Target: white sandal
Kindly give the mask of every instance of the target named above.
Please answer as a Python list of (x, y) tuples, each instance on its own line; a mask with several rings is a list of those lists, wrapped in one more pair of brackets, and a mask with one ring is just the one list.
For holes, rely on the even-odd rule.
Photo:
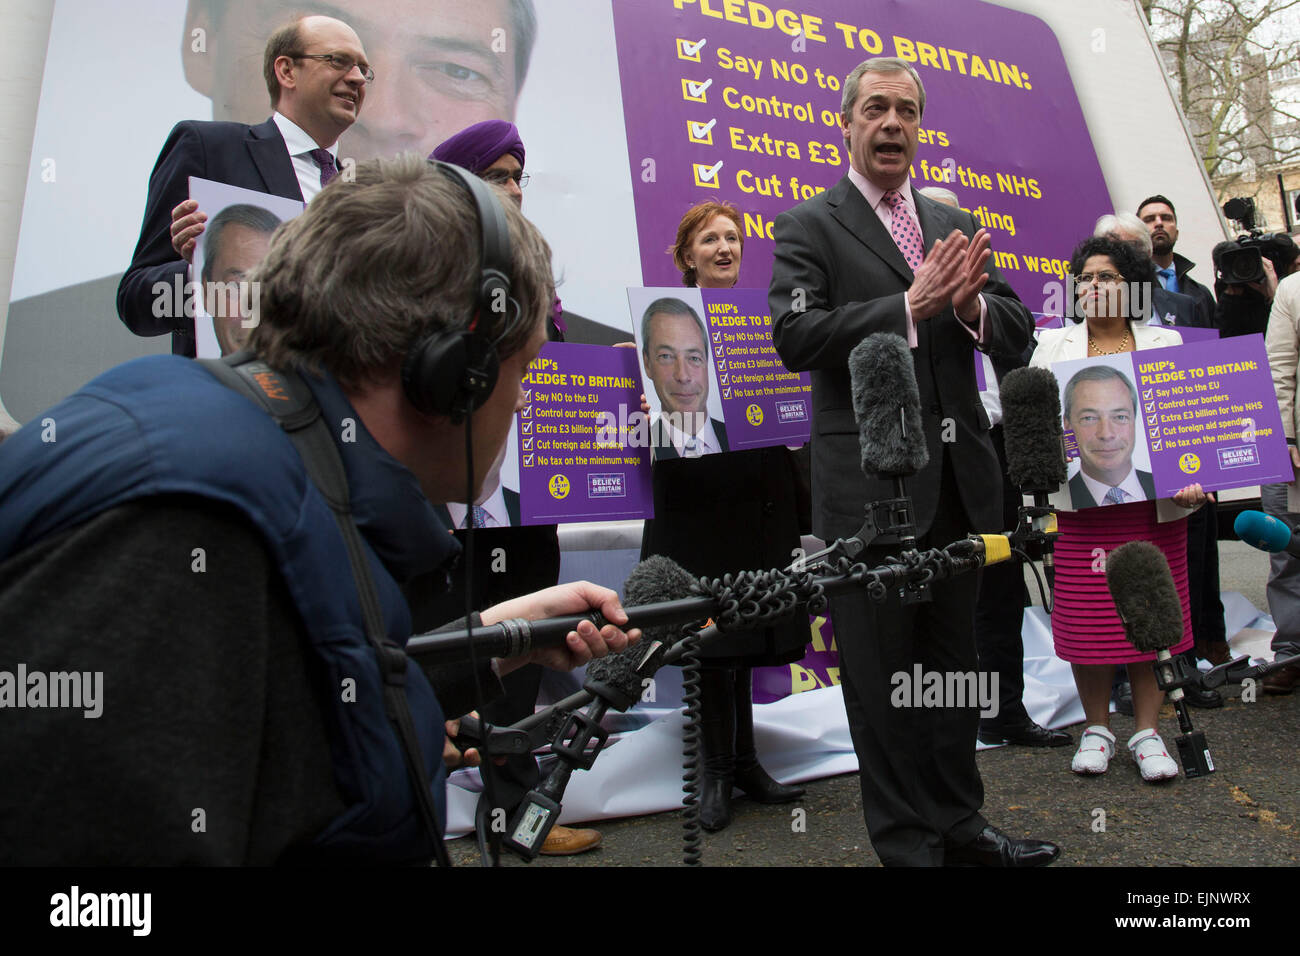
[(1143, 779), (1148, 782), (1153, 782), (1178, 777), (1178, 765), (1168, 754), (1164, 741), (1153, 727), (1137, 732), (1128, 742), (1128, 746), (1139, 767)]
[(1087, 775), (1098, 775), (1106, 772), (1111, 758), (1115, 751), (1115, 736), (1103, 725), (1092, 725), (1085, 729), (1081, 738), (1079, 747), (1071, 763), (1071, 770), (1076, 773)]

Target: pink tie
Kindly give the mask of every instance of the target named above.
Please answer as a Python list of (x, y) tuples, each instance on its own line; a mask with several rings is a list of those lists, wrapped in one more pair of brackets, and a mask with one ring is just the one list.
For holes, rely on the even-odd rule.
[(921, 233), (909, 213), (901, 193), (897, 190), (889, 190), (882, 197), (891, 209), (891, 234), (899, 249), (913, 271), (917, 270), (923, 262), (924, 254), (924, 243)]

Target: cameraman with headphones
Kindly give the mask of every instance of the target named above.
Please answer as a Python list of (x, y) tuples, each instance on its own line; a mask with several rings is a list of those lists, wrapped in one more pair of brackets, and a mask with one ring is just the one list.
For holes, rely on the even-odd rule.
[[(245, 353), (208, 365), (169, 355), (137, 359), (102, 375), (0, 443), (0, 864), (212, 864), (335, 861), (410, 863), (440, 855), (445, 804), (444, 721), (499, 691), (498, 676), (528, 661), (565, 669), (624, 648), (640, 634), (584, 623), (558, 648), (427, 673), (400, 650), (416, 626), (402, 587), (442, 580), (459, 550), (432, 503), (472, 499), (508, 433), (523, 374), (545, 340), (544, 321), (553, 301), (549, 247), (511, 202), (464, 171), (408, 156), (359, 164), (352, 182), (339, 177), (298, 217), (281, 228), (251, 281), (260, 282), (259, 321)], [(615, 593), (583, 582), (525, 595), (472, 616), (475, 626), (512, 618), (536, 619), (597, 609), (612, 622), (627, 623)]]

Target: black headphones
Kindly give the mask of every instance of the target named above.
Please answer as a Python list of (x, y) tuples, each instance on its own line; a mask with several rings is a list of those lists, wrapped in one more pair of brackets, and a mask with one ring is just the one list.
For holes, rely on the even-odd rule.
[[(430, 159), (430, 163), (468, 191), (476, 207), (481, 233), (481, 259), (474, 313), (463, 328), (433, 328), (413, 346), (403, 361), (401, 376), (405, 395), (417, 409), (428, 414), (447, 415), (455, 425), (484, 404), (495, 387), (499, 372), (498, 345), (519, 320), (520, 307), (512, 297), (510, 241), (505, 211), (492, 190), (475, 175), (456, 165)], [(489, 323), (488, 316), (500, 316), (500, 323)]]

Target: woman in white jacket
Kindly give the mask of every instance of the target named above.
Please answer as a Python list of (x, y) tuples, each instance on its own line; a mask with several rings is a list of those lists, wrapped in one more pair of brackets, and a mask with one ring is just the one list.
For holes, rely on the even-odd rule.
[[(1092, 473), (1085, 475), (1083, 467), (1070, 483), (1074, 506), (1097, 505), (1058, 512), (1060, 537), (1055, 548), (1056, 584), (1052, 628), (1057, 657), (1070, 662), (1087, 723), (1071, 768), (1081, 774), (1104, 774), (1116, 747), (1110, 728), (1109, 701), (1115, 665), (1128, 663), (1134, 702), (1136, 731), (1127, 743), (1144, 780), (1154, 781), (1177, 776), (1177, 768), (1156, 728), (1162, 694), (1148, 665), (1154, 655), (1141, 653), (1128, 643), (1097, 557), (1130, 540), (1148, 540), (1160, 548), (1168, 560), (1182, 604), (1185, 637), (1171, 652), (1178, 653), (1193, 645), (1187, 586), (1186, 519), (1159, 521), (1150, 476), (1131, 467), (1131, 455), (1143, 414), (1131, 383), (1103, 368), (1067, 397), (1064, 416)], [(1050, 367), (1053, 363), (1182, 344), (1177, 330), (1143, 325), (1141, 303), (1149, 295), (1148, 274), (1128, 246), (1102, 237), (1083, 241), (1072, 255), (1071, 272), (1078, 295), (1065, 328), (1042, 331), (1030, 366)], [(1184, 508), (1195, 508), (1207, 499), (1199, 483), (1178, 491), (1173, 500)]]

